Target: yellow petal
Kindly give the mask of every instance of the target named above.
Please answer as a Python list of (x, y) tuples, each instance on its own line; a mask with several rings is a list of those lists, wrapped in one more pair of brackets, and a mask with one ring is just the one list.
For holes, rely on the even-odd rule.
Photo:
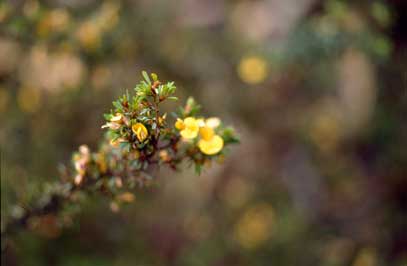
[(216, 128), (220, 125), (221, 121), (219, 118), (215, 117), (211, 117), (211, 118), (206, 119), (205, 123), (206, 125), (207, 126), (211, 128)]
[(205, 126), (205, 122), (203, 118), (198, 118), (200, 119), (197, 119), (198, 124), (200, 127)]
[(99, 169), (101, 173), (105, 173), (107, 170), (107, 165), (104, 154), (100, 153), (96, 156), (96, 162), (99, 167)]
[(198, 130), (194, 131), (196, 130), (191, 130), (188, 128), (185, 129), (180, 132), (180, 133), (183, 138), (188, 139), (192, 139), (196, 137), (197, 137), (198, 133)]
[(148, 134), (147, 128), (141, 123), (137, 123), (133, 125), (132, 128), (133, 133), (136, 134), (138, 140), (141, 142), (145, 140), (147, 138)]
[(198, 146), (202, 153), (209, 155), (213, 155), (221, 151), (223, 147), (224, 143), (223, 139), (219, 136), (218, 135), (214, 135), (210, 140), (201, 139), (198, 143)]
[(203, 126), (205, 127), (201, 127), (199, 133), (200, 131), (200, 134), (202, 138), (203, 139), (207, 141), (211, 140), (213, 137), (215, 133), (214, 133), (213, 129), (207, 126)]
[(191, 117), (188, 117), (184, 119), (184, 121), (185, 127), (190, 128), (192, 129), (197, 128), (199, 127), (199, 123), (198, 122), (195, 118)]
[(183, 130), (185, 127), (184, 122), (180, 119), (178, 118), (176, 122), (175, 123), (175, 128), (179, 130)]
[(186, 117), (183, 122), (184, 124), (184, 128), (180, 133), (183, 138), (190, 139), (195, 138), (198, 134), (199, 130), (199, 126), (198, 122), (195, 118), (191, 117)]

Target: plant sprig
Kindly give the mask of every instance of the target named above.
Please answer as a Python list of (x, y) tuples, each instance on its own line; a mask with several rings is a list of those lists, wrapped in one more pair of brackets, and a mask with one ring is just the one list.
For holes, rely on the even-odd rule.
[(111, 208), (116, 212), (119, 208), (120, 204), (132, 202), (134, 198), (134, 188), (147, 186), (156, 178), (151, 174), (152, 165), (167, 166), (175, 171), (183, 161), (188, 161), (195, 166), (196, 173), (200, 173), (205, 165), (209, 164), (214, 160), (219, 162), (223, 160), (228, 145), (239, 142), (232, 128), (224, 126), (221, 120), (217, 117), (205, 118), (199, 115), (200, 107), (193, 98), (188, 98), (185, 106), (179, 107), (177, 112), (174, 111), (172, 120), (160, 111), (160, 104), (168, 100), (178, 100), (174, 95), (176, 88), (174, 82), (162, 83), (154, 73), (149, 75), (143, 70), (143, 79), (134, 89), (132, 93), (127, 92), (112, 103), (114, 107), (104, 116), (106, 123), (101, 127), (107, 130), (98, 150), (93, 152), (85, 145), (80, 146), (78, 151), (72, 155), (72, 168), (66, 167), (61, 174), (61, 181), (48, 186), (47, 190), (30, 209), (15, 206), (20, 209), (2, 228), (2, 238), (22, 228), (28, 228), (32, 220), (48, 215), (58, 215), (67, 205), (78, 204), (78, 195), (89, 193), (99, 193), (111, 198)]

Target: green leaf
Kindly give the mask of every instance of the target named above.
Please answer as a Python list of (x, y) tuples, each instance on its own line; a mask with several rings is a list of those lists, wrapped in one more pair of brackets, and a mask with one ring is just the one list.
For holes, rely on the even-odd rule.
[(111, 117), (112, 119), (112, 114), (103, 114), (103, 115), (105, 119), (105, 120), (110, 121)]
[(119, 147), (120, 145), (120, 148), (129, 152), (131, 147), (130, 143), (128, 142), (120, 142)]
[(149, 85), (151, 85), (151, 81), (146, 71), (142, 71), (142, 74), (144, 78)]
[(157, 74), (153, 73), (151, 73), (151, 76), (154, 81), (157, 81), (158, 79), (158, 78)]
[(233, 128), (229, 127), (226, 127), (221, 133), (222, 138), (224, 139), (225, 143), (231, 143), (229, 144), (235, 143), (239, 143), (239, 139), (235, 134), (235, 132)]
[(177, 101), (178, 99), (178, 97), (172, 96), (168, 97), (169, 100), (172, 100)]
[(112, 134), (112, 140), (111, 141), (113, 142), (120, 138), (121, 137), (120, 134)]
[(198, 163), (195, 163), (195, 170), (196, 174), (200, 175), (202, 171), (202, 165)]
[(126, 90), (126, 100), (129, 101), (130, 100), (130, 96), (128, 90)]
[(114, 107), (115, 107), (119, 110), (122, 110), (122, 106), (120, 102), (119, 101), (115, 101), (112, 103)]

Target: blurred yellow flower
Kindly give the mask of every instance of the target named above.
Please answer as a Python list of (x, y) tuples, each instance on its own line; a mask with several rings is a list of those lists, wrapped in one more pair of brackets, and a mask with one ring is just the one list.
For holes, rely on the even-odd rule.
[(7, 108), (7, 107), (9, 100), (10, 97), (9, 92), (2, 88), (0, 88), (0, 112), (4, 112)]
[(117, 199), (122, 202), (130, 203), (134, 201), (135, 199), (135, 195), (130, 192), (125, 192), (117, 196)]
[(87, 21), (80, 25), (77, 30), (75, 34), (75, 36), (83, 47), (88, 51), (92, 51), (96, 50), (99, 46), (101, 41), (101, 31), (99, 27), (94, 23), (90, 21)]
[(111, 1), (107, 1), (102, 4), (101, 8), (97, 11), (96, 21), (102, 31), (106, 32), (112, 30), (117, 24), (119, 20), (120, 3)]
[(38, 1), (34, 0), (28, 0), (27, 2), (26, 0), (23, 6), (23, 12), (26, 17), (31, 18), (32, 18), (38, 13), (40, 5), (39, 5)]
[(318, 109), (317, 108), (317, 112), (310, 123), (309, 134), (311, 141), (319, 148), (321, 152), (327, 153), (332, 152), (340, 145), (341, 139), (343, 135), (343, 126), (339, 114), (334, 112), (334, 110), (330, 110), (326, 108)]
[(54, 9), (45, 14), (43, 18), (39, 23), (37, 26), (37, 34), (40, 36), (44, 37), (49, 35), (50, 33), (55, 32), (62, 32), (67, 29), (69, 25), (70, 17), (69, 13), (64, 9)]
[(366, 247), (368, 248), (364, 248), (360, 251), (358, 253), (354, 262), (353, 261), (353, 266), (374, 266), (378, 265), (376, 252), (372, 248)]
[(11, 4), (8, 4), (8, 3), (3, 1), (0, 5), (0, 22), (3, 22), (12, 12), (12, 8)]
[(202, 153), (209, 155), (213, 155), (217, 153), (223, 149), (224, 143), (223, 139), (219, 136), (215, 134), (214, 130), (208, 126), (204, 125), (206, 126), (201, 127), (199, 131), (201, 138), (198, 143), (198, 146)]
[(132, 130), (137, 137), (140, 142), (144, 141), (147, 138), (148, 134), (147, 128), (141, 123), (137, 123), (132, 126)]
[(265, 203), (261, 203), (249, 208), (242, 216), (239, 220), (235, 227), (235, 236), (240, 245), (248, 249), (256, 248), (258, 246), (268, 240), (271, 235), (274, 217), (273, 208), (269, 204)]
[(179, 119), (178, 118), (175, 124), (175, 127), (179, 130), (182, 137), (186, 139), (192, 139), (196, 137), (197, 137), (199, 130), (199, 125), (198, 120), (192, 117), (188, 117), (183, 120)]
[(248, 57), (244, 57), (240, 62), (237, 69), (239, 77), (245, 82), (249, 84), (258, 84), (264, 81), (267, 76), (268, 72), (268, 68), (267, 63), (263, 58), (256, 56), (250, 56)]
[(107, 170), (107, 166), (106, 159), (104, 153), (100, 153), (95, 156), (96, 158), (96, 162), (98, 166), (101, 173), (105, 173)]
[(41, 95), (39, 90), (34, 88), (32, 88), (24, 87), (19, 90), (17, 96), (17, 100), (18, 104), (22, 111), (32, 113), (39, 109), (41, 102)]
[(114, 201), (113, 200), (110, 204), (110, 208), (112, 212), (116, 213), (120, 211), (120, 207), (118, 203)]

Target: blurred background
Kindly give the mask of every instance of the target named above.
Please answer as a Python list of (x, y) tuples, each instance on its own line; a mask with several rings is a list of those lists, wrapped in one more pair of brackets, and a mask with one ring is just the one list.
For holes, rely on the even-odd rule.
[[(82, 143), (96, 149), (102, 136), (103, 113), (110, 110), (112, 100), (134, 86), (141, 79), (140, 70), (155, 72), (164, 80), (175, 80), (181, 105), (190, 94), (204, 106), (204, 115), (221, 117), (226, 123), (234, 125), (241, 138), (241, 145), (233, 146), (224, 164), (214, 165), (197, 177), (191, 168), (175, 173), (162, 168), (156, 185), (139, 190), (134, 203), (112, 212), (107, 198), (94, 196), (84, 201), (76, 215), (57, 218), (49, 214), (26, 231), (17, 235), (2, 261), (6, 265), (42, 266), (213, 265), (304, 265), (351, 266), (407, 265), (407, 23), (407, 3), (402, 0), (381, 1), (299, 0), (205, 0), (124, 0), (120, 1), (72, 0), (43, 1), (3, 0), (0, 4), (0, 113), (2, 226), (12, 212), (15, 203), (28, 209), (45, 184), (59, 179), (58, 166), (69, 163), (71, 154)], [(62, 228), (59, 219), (65, 219)]]

